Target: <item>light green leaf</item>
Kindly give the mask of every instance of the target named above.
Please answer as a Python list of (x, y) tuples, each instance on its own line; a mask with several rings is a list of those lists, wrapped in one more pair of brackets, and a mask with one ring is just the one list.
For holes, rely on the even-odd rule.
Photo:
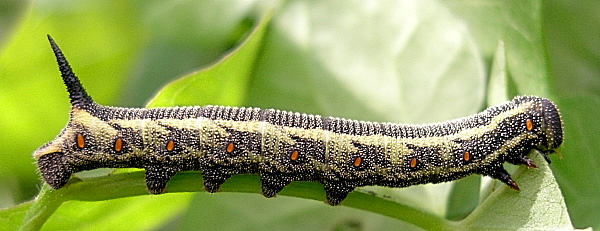
[(521, 191), (516, 191), (507, 187), (503, 187), (497, 190), (490, 196), (474, 211), (460, 223), (472, 229), (479, 229), (483, 230), (500, 228), (509, 230), (524, 229), (560, 229), (565, 230), (572, 229), (572, 225), (569, 218), (565, 202), (562, 199), (562, 193), (549, 167), (542, 156), (534, 152), (532, 159), (537, 165), (538, 169), (528, 169), (522, 166), (515, 174), (514, 180), (520, 183), (521, 187)]
[(488, 85), (488, 90), (487, 105), (495, 105), (512, 99), (509, 93), (509, 85), (508, 87), (509, 77), (507, 72), (506, 61), (506, 57), (504, 43), (503, 41), (499, 41), (497, 50), (496, 50), (492, 64), (489, 82)]
[(189, 202), (192, 195), (188, 193), (186, 194), (168, 194), (160, 196), (127, 197), (104, 201), (83, 202), (79, 201), (69, 201), (60, 206), (60, 208), (53, 213), (51, 219), (44, 225), (44, 229), (51, 230), (149, 230), (163, 225), (174, 219), (189, 206)]
[[(308, 1), (294, 1), (282, 6), (276, 15), (261, 57), (256, 67), (255, 78), (250, 86), (247, 104), (264, 108), (277, 107), (281, 109), (316, 114), (365, 120), (412, 123), (419, 122), (434, 122), (466, 115), (482, 109), (485, 79), (484, 66), (476, 45), (462, 22), (435, 1), (402, 2), (374, 2), (364, 7), (360, 4), (343, 1), (312, 2)], [(442, 94), (445, 100), (440, 100)]]
[(29, 201), (13, 207), (1, 209), (0, 212), (0, 230), (13, 230), (21, 224), (27, 212), (30, 208), (31, 204), (33, 204), (33, 201)]
[(515, 81), (516, 93), (521, 94), (544, 96), (548, 97), (550, 94), (548, 81), (549, 77), (547, 68), (548, 64), (542, 26), (542, 0), (536, 0), (512, 2), (506, 1), (495, 1), (475, 2), (467, 0), (444, 1), (456, 15), (460, 15), (467, 22), (471, 32), (479, 45), (486, 59), (491, 59), (497, 49), (498, 41), (501, 40), (505, 43), (506, 64), (509, 76)]
[[(264, 16), (247, 38), (239, 47), (231, 52), (209, 68), (201, 70), (180, 79), (172, 82), (166, 86), (148, 103), (148, 107), (173, 106), (184, 106), (205, 105), (211, 102), (219, 102), (225, 105), (237, 106), (241, 104), (244, 98), (248, 83), (264, 38), (264, 34), (271, 18), (270, 14)], [(202, 91), (201, 95), (198, 91)]]

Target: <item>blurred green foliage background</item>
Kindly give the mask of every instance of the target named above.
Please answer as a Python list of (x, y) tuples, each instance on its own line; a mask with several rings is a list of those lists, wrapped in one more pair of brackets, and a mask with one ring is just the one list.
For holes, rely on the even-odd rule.
[[(331, 69), (318, 66), (314, 58), (347, 60), (345, 56), (353, 55), (333, 46), (318, 45), (320, 40), (329, 45), (327, 36), (306, 38), (310, 31), (335, 30), (340, 24), (327, 24), (328, 18), (344, 19), (361, 27), (378, 28), (378, 21), (397, 20), (391, 12), (412, 13), (401, 9), (382, 10), (377, 3), (360, 6), (353, 2), (316, 3), (308, 1), (181, 1), (77, 1), (55, 0), (36, 1), (0, 0), (0, 151), (0, 208), (7, 208), (31, 199), (37, 194), (40, 182), (31, 153), (58, 133), (68, 119), (68, 100), (45, 36), (49, 33), (56, 39), (78, 75), (94, 99), (103, 105), (142, 107), (167, 83), (211, 65), (238, 45), (262, 16), (273, 9), (274, 15), (262, 48), (265, 55), (257, 58), (253, 73), (269, 73), (260, 78), (253, 74), (245, 83), (248, 90), (234, 92), (237, 100), (229, 101), (217, 92), (227, 91), (227, 83), (220, 83), (219, 88), (197, 90), (216, 93), (214, 98), (203, 99), (206, 104), (225, 104), (233, 106), (256, 106), (368, 120), (399, 122), (435, 122), (440, 114), (449, 118), (465, 115), (482, 109), (484, 96), (483, 87), (499, 39), (504, 39), (509, 53), (513, 44), (497, 26), (528, 19), (508, 16), (493, 18), (496, 14), (478, 10), (484, 5), (506, 7), (499, 1), (431, 1), (427, 3), (446, 9), (450, 15), (465, 21), (466, 27), (481, 29), (470, 32), (478, 47), (458, 43), (461, 52), (431, 51), (439, 56), (450, 55), (482, 56), (483, 64), (462, 62), (463, 68), (454, 68), (456, 76), (474, 73), (476, 79), (464, 94), (475, 94), (474, 99), (465, 100), (465, 110), (432, 113), (436, 105), (422, 112), (412, 106), (420, 102), (407, 102), (401, 112), (394, 111), (386, 104), (375, 103), (388, 111), (369, 114), (360, 110), (370, 109), (370, 101), (364, 101), (364, 105), (341, 105), (334, 100), (358, 96), (351, 94), (369, 86), (369, 81), (348, 87), (348, 94), (328, 95), (326, 89), (337, 86), (344, 79), (327, 79), (322, 81), (293, 79), (302, 75), (319, 75)], [(549, 74), (549, 85), (522, 92), (550, 97), (557, 102), (564, 115), (566, 137), (562, 159), (554, 157), (551, 167), (563, 191), (573, 224), (578, 228), (593, 227), (600, 228), (600, 198), (596, 195), (600, 187), (600, 177), (595, 172), (600, 163), (597, 156), (600, 126), (597, 122), (600, 97), (600, 1), (544, 1), (536, 11), (543, 20), (539, 25), (543, 40), (539, 47), (547, 53), (547, 59), (507, 60), (510, 76), (527, 75), (532, 79)], [(193, 194), (184, 196), (166, 196), (161, 203), (136, 204), (132, 198), (119, 199), (119, 203), (132, 205), (128, 210), (115, 210), (115, 204), (87, 205), (92, 211), (103, 211), (100, 207), (125, 213), (141, 210), (172, 210), (172, 214), (185, 214), (178, 218), (160, 217), (137, 228), (174, 227), (185, 229), (185, 222), (178, 226), (176, 221), (198, 219), (184, 210), (222, 209), (223, 205), (200, 196), (191, 208), (186, 207)], [(369, 75), (356, 67), (362, 63), (385, 71), (386, 56), (380, 57), (389, 46), (376, 44), (405, 39), (386, 36), (389, 31), (368, 30), (375, 39), (354, 34), (346, 35), (355, 42), (353, 49), (377, 51), (366, 60), (358, 59), (344, 67), (337, 76)], [(353, 222), (354, 210), (326, 208), (314, 214), (340, 214), (335, 219), (346, 228), (356, 227), (371, 229), (383, 228), (381, 224), (398, 225), (388, 217), (373, 217), (367, 225)], [(255, 208), (267, 203), (258, 195), (227, 198), (232, 207), (244, 203)], [(429, 103), (436, 100), (444, 104), (447, 96), (433, 89), (410, 94), (422, 94), (420, 99)], [(426, 75), (431, 74), (437, 61), (427, 60), (422, 67), (399, 67)], [(519, 69), (519, 62), (541, 62), (545, 69)], [(275, 202), (265, 216), (276, 216), (287, 207)], [(272, 70), (265, 64), (271, 62), (287, 66), (284, 70)], [(259, 222), (250, 228), (279, 228), (278, 224), (267, 226)], [(321, 89), (321, 95), (307, 94), (304, 89)], [(367, 17), (372, 21), (354, 22), (354, 17)], [(295, 205), (309, 202), (286, 199)], [(526, 3), (513, 8), (529, 10)], [(174, 203), (180, 203), (181, 207), (162, 207)], [(494, 33), (499, 33), (498, 39), (487, 39)], [(236, 215), (232, 210), (223, 209), (225, 214)], [(525, 34), (531, 28), (516, 28)], [(330, 62), (325, 64), (340, 67), (340, 63)], [(301, 24), (311, 20), (322, 24)], [(449, 24), (450, 31), (457, 28), (456, 24)], [(338, 36), (349, 32), (339, 29)], [(210, 220), (210, 215), (203, 214), (203, 219)], [(206, 204), (204, 208), (195, 208), (199, 204)], [(233, 229), (240, 228), (217, 223)], [(475, 25), (483, 21), (488, 25)], [(534, 6), (540, 1), (530, 1)]]

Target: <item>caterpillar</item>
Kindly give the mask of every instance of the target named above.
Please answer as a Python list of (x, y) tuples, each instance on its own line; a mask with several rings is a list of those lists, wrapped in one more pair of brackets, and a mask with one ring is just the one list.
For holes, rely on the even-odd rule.
[(262, 195), (272, 197), (293, 181), (316, 181), (322, 184), (326, 193), (326, 202), (331, 205), (339, 205), (355, 187), (370, 185), (393, 187), (406, 187), (411, 185), (451, 181), (473, 174), (485, 175), (499, 180), (515, 190), (520, 189), (502, 166), (504, 162), (536, 168), (535, 164), (526, 157), (531, 150), (536, 150), (550, 163), (548, 155), (555, 152), (563, 142), (563, 124), (558, 108), (550, 100), (534, 96), (519, 96), (506, 103), (490, 107), (475, 115), (440, 123), (420, 125), (369, 122), (288, 112), (273, 109), (239, 108), (220, 106), (206, 106), (155, 108), (127, 108), (103, 106), (92, 100), (74, 73), (55, 41), (48, 34), (48, 39), (55, 55), (63, 81), (68, 91), (71, 106), (69, 122), (56, 138), (34, 152), (39, 171), (47, 184), (56, 190), (65, 186), (73, 173), (99, 168), (144, 168), (147, 190), (153, 194), (164, 193), (169, 179), (181, 171), (202, 170), (204, 189), (209, 192), (217, 192), (221, 184), (234, 174), (259, 174), (262, 182)]

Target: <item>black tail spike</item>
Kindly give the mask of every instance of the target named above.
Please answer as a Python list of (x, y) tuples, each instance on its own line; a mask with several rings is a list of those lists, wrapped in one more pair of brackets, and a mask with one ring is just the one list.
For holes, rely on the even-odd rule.
[(57, 60), (63, 81), (66, 86), (70, 96), (70, 101), (71, 105), (80, 108), (86, 108), (94, 103), (92, 99), (86, 92), (84, 88), (72, 70), (66, 59), (58, 46), (49, 34), (47, 36), (49, 41)]

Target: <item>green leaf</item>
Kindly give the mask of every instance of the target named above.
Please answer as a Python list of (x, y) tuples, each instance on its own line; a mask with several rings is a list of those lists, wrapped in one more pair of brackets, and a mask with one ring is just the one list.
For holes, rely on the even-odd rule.
[(2, 31), (0, 31), (0, 47), (3, 47), (7, 38), (13, 33), (13, 31), (20, 21), (21, 18), (26, 11), (27, 6), (31, 3), (29, 1), (17, 0), (4, 0), (0, 9), (0, 28), (2, 28)]
[(23, 220), (33, 201), (29, 201), (19, 205), (8, 208), (3, 208), (5, 209), (0, 210), (0, 230), (13, 230), (21, 224)]
[[(312, 2), (294, 1), (281, 7), (273, 21), (251, 84), (246, 104), (266, 108), (276, 107), (280, 109), (323, 115), (365, 120), (412, 123), (419, 122), (434, 122), (470, 114), (482, 109), (485, 79), (484, 66), (476, 45), (462, 22), (435, 2), (416, 2), (374, 3), (367, 8), (361, 8), (343, 1)], [(443, 97), (453, 103), (439, 99)], [(337, 12), (333, 16), (327, 12)]]
[[(264, 35), (271, 18), (270, 14), (264, 16), (242, 44), (237, 48), (209, 68), (201, 70), (180, 79), (172, 82), (166, 86), (148, 103), (147, 107), (184, 106), (204, 105), (214, 102), (219, 102), (224, 105), (229, 105), (236, 106), (241, 104), (245, 96), (245, 92), (252, 73), (251, 72), (261, 47), (261, 43), (264, 39)], [(202, 93), (198, 93), (198, 89), (201, 89)]]
[(600, 188), (600, 178), (595, 176), (595, 169), (599, 167), (600, 159), (597, 155), (600, 125), (597, 123), (598, 115), (595, 113), (600, 106), (600, 97), (596, 97), (588, 95), (577, 95), (563, 98), (558, 102), (561, 107), (561, 111), (564, 121), (564, 131), (566, 139), (560, 151), (561, 158), (553, 161), (553, 170), (564, 194), (571, 215), (574, 221), (579, 221), (581, 228), (598, 226), (598, 217), (600, 213), (597, 208), (600, 206), (600, 199), (597, 195)]
[[(158, 197), (152, 197), (148, 196), (140, 197), (127, 197), (104, 201), (82, 202), (78, 201), (66, 202), (57, 210), (52, 215), (51, 219), (44, 225), (44, 229), (51, 230), (147, 230), (154, 229), (163, 225), (174, 219), (189, 206), (189, 202), (192, 195), (188, 194), (169, 194)], [(98, 194), (94, 192), (87, 192), (91, 194)]]
[(499, 41), (497, 50), (496, 50), (492, 64), (490, 78), (488, 86), (488, 90), (487, 105), (495, 105), (507, 101), (512, 99), (509, 93), (509, 85), (508, 83), (509, 79), (507, 71), (506, 62), (506, 57), (504, 43), (503, 41)]
[(515, 81), (516, 93), (543, 96), (550, 96), (548, 80), (548, 63), (544, 38), (542, 14), (542, 1), (536, 0), (512, 2), (504, 1), (496, 1), (474, 2), (467, 0), (454, 0), (445, 2), (456, 15), (460, 15), (466, 21), (482, 51), (486, 59), (491, 59), (497, 49), (499, 39), (504, 42), (508, 75)]
[(522, 186), (520, 191), (516, 191), (507, 187), (503, 187), (497, 190), (489, 197), (474, 211), (466, 218), (459, 222), (471, 229), (479, 229), (483, 230), (500, 228), (509, 230), (524, 229), (572, 229), (572, 225), (569, 218), (565, 202), (562, 199), (562, 194), (558, 185), (553, 176), (552, 172), (542, 156), (536, 153), (532, 156), (532, 160), (538, 165), (538, 169), (528, 169), (522, 166), (515, 174), (514, 180)]
[(553, 170), (564, 194), (568, 209), (575, 227), (580, 228), (591, 227), (595, 229), (600, 229), (600, 208), (600, 198), (597, 194), (600, 190), (600, 177), (593, 177), (600, 161), (597, 155), (600, 125), (597, 121), (597, 112), (600, 105), (600, 59), (600, 50), (597, 33), (600, 29), (600, 15), (596, 12), (600, 11), (600, 1), (566, 1), (546, 1), (543, 8), (545, 16), (544, 25), (550, 61), (549, 68), (552, 74), (554, 93), (558, 96), (557, 101), (563, 115), (565, 123), (565, 141), (561, 153), (563, 158), (553, 160)]

